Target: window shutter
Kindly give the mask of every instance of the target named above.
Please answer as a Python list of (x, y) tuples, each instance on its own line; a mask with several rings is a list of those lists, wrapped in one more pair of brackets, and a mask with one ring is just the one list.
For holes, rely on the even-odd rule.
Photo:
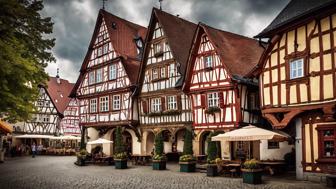
[(218, 92), (219, 102), (219, 106), (220, 108), (224, 108), (224, 103), (223, 92)]
[(201, 105), (202, 107), (206, 107), (206, 98), (205, 94), (201, 94)]
[(144, 100), (142, 101), (143, 113), (148, 113), (148, 110), (147, 101)]
[(162, 111), (165, 111), (166, 109), (165, 97), (163, 97), (165, 96), (161, 97), (161, 107)]
[(177, 108), (178, 110), (182, 110), (182, 104), (181, 99), (181, 95), (177, 95), (176, 100), (177, 104)]

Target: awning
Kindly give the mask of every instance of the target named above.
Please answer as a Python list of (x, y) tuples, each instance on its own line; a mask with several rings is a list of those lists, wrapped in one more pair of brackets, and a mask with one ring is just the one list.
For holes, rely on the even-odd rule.
[(23, 134), (25, 135), (12, 136), (15, 138), (33, 138), (37, 139), (38, 138), (45, 139), (49, 139), (53, 137), (54, 136), (49, 135), (45, 135), (31, 134)]
[(212, 141), (249, 141), (268, 140), (277, 140), (282, 141), (280, 140), (285, 140), (289, 137), (282, 134), (264, 129), (254, 126), (250, 125), (245, 127), (228, 132), (212, 137)]
[(56, 136), (58, 137), (55, 136), (50, 138), (50, 139), (59, 140), (81, 140), (81, 138), (77, 136), (67, 135), (63, 136)]
[(99, 139), (92, 141), (86, 143), (88, 144), (92, 144), (90, 145), (95, 144), (106, 144), (113, 143), (113, 141), (111, 141), (104, 139), (100, 138)]
[(13, 132), (13, 127), (9, 124), (5, 122), (0, 120), (0, 133), (6, 133), (4, 134), (11, 133)]

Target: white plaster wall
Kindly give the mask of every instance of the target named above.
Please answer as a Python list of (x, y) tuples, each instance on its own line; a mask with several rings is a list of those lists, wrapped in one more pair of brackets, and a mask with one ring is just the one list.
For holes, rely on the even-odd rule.
[[(97, 140), (99, 136), (98, 135), (98, 131), (97, 133), (96, 129), (92, 128), (87, 128), (88, 134), (88, 135), (90, 138), (87, 142), (95, 140)], [(87, 143), (86, 148), (86, 149), (90, 154), (91, 152), (91, 150), (96, 146), (92, 145), (88, 145)]]
[(268, 149), (268, 141), (266, 140), (261, 140), (260, 145), (260, 160), (284, 160), (284, 155), (287, 153), (291, 152), (294, 147), (294, 145), (288, 145), (288, 143), (287, 141), (279, 143), (279, 149)]
[(126, 131), (127, 131), (131, 134), (132, 138), (132, 154), (136, 154), (140, 155), (141, 153), (141, 143), (137, 141), (139, 140), (137, 138), (134, 131), (132, 130), (126, 129)]
[(172, 152), (172, 143), (170, 142), (164, 142), (164, 153), (167, 153)]
[(176, 140), (177, 138), (177, 151), (179, 152), (183, 152), (184, 141), (182, 140), (184, 140), (183, 136), (183, 132), (178, 132), (176, 138), (177, 136)]

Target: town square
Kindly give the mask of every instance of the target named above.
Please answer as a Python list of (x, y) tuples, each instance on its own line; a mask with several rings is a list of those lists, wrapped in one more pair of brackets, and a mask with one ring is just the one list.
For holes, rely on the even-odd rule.
[(228, 188), (336, 188), (336, 9), (336, 0), (299, 0), (259, 1), (246, 0), (228, 1), (208, 0), (204, 1), (192, 0), (126, 0), (122, 1), (104, 0), (7, 0), (0, 3), (0, 188)]

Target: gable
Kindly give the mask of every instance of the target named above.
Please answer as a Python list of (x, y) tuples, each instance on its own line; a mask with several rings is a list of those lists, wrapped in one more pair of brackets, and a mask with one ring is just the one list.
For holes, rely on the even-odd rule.
[(190, 82), (190, 90), (211, 87), (217, 87), (221, 86), (230, 85), (230, 77), (227, 71), (223, 65), (220, 58), (218, 54), (215, 50), (214, 46), (205, 33), (199, 36), (199, 43), (198, 48), (195, 55), (196, 57), (192, 65), (192, 74)]

